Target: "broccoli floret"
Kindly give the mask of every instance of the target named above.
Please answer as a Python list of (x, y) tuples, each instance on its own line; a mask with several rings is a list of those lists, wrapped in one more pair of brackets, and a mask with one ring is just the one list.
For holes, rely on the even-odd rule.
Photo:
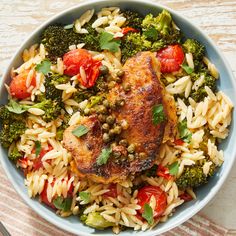
[(46, 99), (48, 100), (44, 100), (41, 102), (27, 108), (38, 108), (44, 111), (45, 112), (42, 116), (43, 120), (46, 120), (44, 121), (49, 122), (57, 118), (61, 115), (61, 108), (60, 103), (59, 105), (57, 101), (50, 100), (52, 99)]
[(17, 147), (14, 147), (9, 156), (9, 159), (15, 162), (16, 161), (23, 156), (21, 152), (18, 151)]
[(127, 27), (131, 27), (136, 29), (141, 30), (141, 26), (143, 19), (143, 18), (139, 13), (128, 10), (127, 10), (123, 12), (123, 15), (126, 19), (125, 24), (122, 26)]
[(146, 37), (140, 33), (131, 33), (127, 35), (126, 35), (122, 41), (121, 45), (122, 51), (122, 61), (125, 62), (128, 58), (133, 56), (139, 52), (149, 50), (151, 49), (152, 43), (146, 39)]
[[(11, 122), (10, 122), (3, 124), (2, 129), (0, 133), (0, 143), (4, 146), (2, 147), (8, 148), (13, 142), (18, 140), (23, 133), (25, 132), (26, 126), (24, 121), (20, 121), (12, 120), (11, 118)], [(11, 123), (12, 122), (14, 123)]]
[(55, 86), (60, 84), (64, 84), (68, 82), (69, 80), (69, 78), (68, 77), (64, 75), (54, 74), (47, 74), (45, 80), (44, 86), (45, 84), (45, 95), (46, 99), (49, 99), (57, 101), (59, 103), (63, 102), (62, 101), (62, 90), (57, 89)]
[(199, 78), (201, 77), (199, 76), (204, 76), (204, 83), (195, 91), (191, 93), (190, 97), (194, 99), (196, 102), (200, 102), (201, 101), (207, 96), (208, 96), (206, 90), (205, 91), (205, 86), (207, 86), (214, 92), (216, 92), (217, 91), (216, 80), (213, 76), (210, 75), (206, 72), (203, 72), (199, 73), (194, 73), (192, 77), (193, 82), (194, 81)]
[(186, 53), (192, 53), (194, 61), (195, 60), (202, 60), (205, 53), (205, 49), (204, 45), (201, 44), (201, 43), (194, 39), (187, 39), (182, 46)]
[(102, 230), (109, 227), (115, 226), (115, 224), (106, 220), (100, 213), (96, 212), (92, 212), (87, 215), (82, 215), (80, 218), (82, 222), (83, 222), (87, 225), (93, 228), (100, 230)]
[(7, 106), (1, 106), (0, 109), (0, 121), (1, 125), (0, 138), (0, 142), (3, 146), (3, 147), (7, 148), (15, 141), (17, 141), (24, 132), (26, 128), (25, 117), (26, 119), (25, 115), (21, 114), (16, 114), (9, 111), (6, 107)]
[(60, 25), (51, 25), (46, 28), (42, 34), (41, 39), (41, 43), (43, 43), (48, 54), (47, 56), (51, 61), (55, 60), (59, 57), (62, 57), (65, 53), (69, 51), (69, 46), (72, 45), (76, 45), (83, 42), (82, 41), (83, 37), (81, 37), (81, 35), (77, 33), (72, 29), (64, 29), (64, 27)]
[(199, 162), (192, 166), (187, 166), (185, 167), (183, 172), (180, 177), (176, 179), (176, 183), (179, 188), (182, 189), (191, 188), (195, 188), (207, 183), (209, 178), (209, 177), (213, 176), (216, 170), (216, 168), (215, 164), (213, 164), (210, 166), (210, 170), (208, 175), (206, 176), (203, 172), (203, 168), (202, 168), (205, 162), (206, 161), (199, 161)]

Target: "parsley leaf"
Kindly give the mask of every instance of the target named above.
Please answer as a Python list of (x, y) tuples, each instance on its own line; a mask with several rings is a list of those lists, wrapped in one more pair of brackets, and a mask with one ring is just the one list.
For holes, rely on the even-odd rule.
[(51, 62), (48, 60), (44, 60), (39, 64), (37, 64), (37, 67), (36, 65), (35, 70), (44, 74), (45, 75), (49, 73), (50, 72)]
[(145, 35), (147, 39), (152, 40), (154, 41), (158, 39), (158, 31), (153, 27), (148, 29), (143, 33)]
[(194, 69), (185, 64), (182, 64), (181, 66), (185, 71), (187, 74), (191, 74), (194, 70)]
[(181, 139), (185, 142), (189, 143), (191, 141), (192, 135), (192, 134), (187, 127), (187, 121), (185, 120), (181, 122), (179, 122), (178, 127), (179, 134)]
[(22, 105), (13, 100), (10, 100), (10, 101), (6, 107), (9, 111), (15, 113), (15, 114), (19, 114), (23, 113), (28, 109), (24, 109), (26, 108)]
[(35, 151), (36, 157), (40, 154), (41, 150), (41, 143), (38, 141), (36, 141), (35, 144)]
[(100, 46), (101, 49), (104, 50), (108, 50), (112, 52), (117, 52), (119, 49), (119, 45), (120, 47), (121, 41), (118, 39), (114, 39), (113, 35), (107, 32), (102, 32), (100, 36), (99, 42)]
[(90, 199), (90, 193), (89, 192), (81, 191), (83, 192), (79, 192), (79, 196), (82, 201), (84, 201), (85, 204), (89, 203)]
[(146, 219), (149, 225), (152, 225), (154, 222), (153, 215), (153, 211), (149, 204), (145, 203), (144, 206), (144, 214), (143, 212), (142, 217)]
[(156, 125), (164, 121), (165, 121), (166, 118), (165, 115), (164, 111), (163, 106), (162, 104), (157, 104), (159, 105), (155, 105), (152, 109), (152, 120), (154, 125)]
[(56, 208), (60, 210), (65, 211), (65, 212), (70, 210), (72, 202), (72, 198), (64, 198), (60, 196), (58, 197), (57, 198), (53, 200), (53, 203)]
[(102, 149), (102, 151), (97, 160), (97, 164), (100, 165), (106, 164), (109, 158), (111, 153), (112, 153), (112, 149), (110, 148), (106, 148)]
[(179, 168), (179, 164), (177, 161), (168, 166), (169, 172), (170, 174), (176, 176), (178, 174)]
[(87, 133), (88, 133), (89, 129), (90, 128), (85, 127), (87, 126), (81, 125), (79, 126), (75, 129), (72, 131), (72, 134), (78, 137), (80, 137)]

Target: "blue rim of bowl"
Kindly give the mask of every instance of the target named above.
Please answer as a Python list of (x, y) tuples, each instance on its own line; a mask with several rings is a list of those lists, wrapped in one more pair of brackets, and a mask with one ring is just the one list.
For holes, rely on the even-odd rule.
[[(7, 165), (3, 158), (0, 158), (1, 163), (5, 172), (6, 172), (8, 178), (17, 192), (25, 202), (29, 206), (38, 214), (49, 222), (61, 229), (71, 233), (78, 234), (78, 232), (80, 236), (90, 236), (94, 235), (103, 236), (105, 235), (98, 233), (98, 234), (74, 231), (74, 230), (66, 226), (61, 225), (54, 219), (44, 214), (43, 210), (35, 206), (34, 202), (29, 202), (29, 197), (23, 193), (19, 187), (16, 183), (7, 167)], [(191, 211), (182, 218), (180, 219), (176, 219), (175, 223), (169, 226), (167, 230), (159, 230), (158, 234), (166, 232), (180, 225), (185, 222), (196, 214), (213, 199), (216, 194), (222, 186), (229, 174), (232, 168), (235, 161), (235, 154), (231, 161), (231, 165), (224, 174), (218, 181), (217, 186), (214, 190), (209, 192), (206, 198), (199, 203), (199, 206)], [(201, 29), (189, 20), (174, 10), (168, 7), (158, 3), (149, 0), (145, 0), (145, 3), (152, 5), (153, 7), (157, 7), (168, 10), (170, 13), (175, 15), (187, 22), (194, 28), (203, 34), (207, 41), (210, 42), (211, 46), (217, 53), (221, 55), (224, 66), (229, 74), (229, 80), (231, 80), (233, 86), (233, 90), (236, 91), (236, 81), (232, 78), (234, 78), (232, 71), (225, 57), (219, 50), (215, 45), (214, 41)], [(94, 1), (90, 0), (85, 2), (80, 3), (61, 12), (50, 18), (43, 23), (38, 27), (28, 36), (17, 50), (10, 60), (9, 65), (13, 63), (15, 58), (25, 43), (33, 37), (37, 32), (45, 27), (50, 22), (60, 17), (74, 9), (94, 4), (106, 3), (109, 5), (116, 4), (109, 0), (98, 0)], [(157, 229), (153, 230), (142, 232), (144, 236), (152, 236), (157, 234)], [(119, 0), (119, 3), (130, 2), (138, 2), (143, 3), (143, 0)], [(4, 79), (8, 75), (9, 67), (8, 66), (3, 75)], [(3, 79), (0, 82), (0, 90), (4, 85)]]

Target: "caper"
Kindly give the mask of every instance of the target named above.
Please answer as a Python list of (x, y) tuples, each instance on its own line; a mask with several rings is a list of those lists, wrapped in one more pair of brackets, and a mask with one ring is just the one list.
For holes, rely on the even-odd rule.
[(89, 115), (90, 111), (90, 109), (89, 108), (85, 108), (84, 110), (84, 114), (87, 115)]
[(111, 115), (110, 115), (106, 118), (106, 122), (110, 125), (114, 124), (115, 120), (115, 118)]
[(110, 137), (108, 133), (104, 133), (103, 136), (103, 140), (106, 144), (107, 143), (110, 141)]
[(109, 132), (110, 137), (113, 137), (115, 134), (114, 129), (110, 129)]
[(120, 124), (122, 129), (125, 130), (127, 130), (129, 126), (128, 122), (126, 120), (122, 120)]
[(107, 112), (107, 110), (105, 106), (104, 105), (100, 105), (97, 109), (97, 112), (100, 114), (106, 114)]
[(135, 157), (134, 154), (128, 154), (128, 159), (131, 161), (133, 161)]
[(124, 75), (124, 71), (123, 70), (119, 70), (117, 73), (117, 76), (122, 77)]
[(134, 144), (130, 144), (127, 149), (128, 152), (130, 153), (134, 153), (135, 151), (135, 145)]
[(129, 92), (131, 89), (131, 85), (127, 83), (128, 84), (125, 84), (124, 83), (123, 88), (125, 92)]
[(105, 131), (109, 131), (109, 127), (110, 128), (108, 124), (106, 123), (105, 122), (102, 126), (102, 129)]
[(119, 144), (123, 146), (127, 147), (128, 143), (126, 139), (123, 139), (119, 141)]
[(116, 134), (120, 134), (122, 130), (120, 126), (115, 126), (114, 129), (114, 133)]
[(106, 116), (102, 114), (99, 114), (98, 117), (99, 121), (103, 123), (104, 122), (106, 121)]
[(104, 100), (103, 103), (103, 105), (107, 108), (109, 108), (109, 101), (108, 100)]
[(144, 152), (140, 152), (139, 155), (140, 158), (146, 158), (147, 156), (148, 155)]
[(108, 83), (108, 88), (111, 89), (115, 87), (116, 83), (115, 81), (112, 81)]
[(119, 152), (113, 152), (113, 156), (116, 158), (119, 158), (121, 155), (121, 153)]
[(102, 75), (104, 75), (108, 74), (109, 70), (107, 66), (103, 65), (99, 67), (99, 69)]
[(124, 99), (119, 99), (117, 100), (116, 101), (116, 105), (119, 106), (124, 106), (125, 102)]

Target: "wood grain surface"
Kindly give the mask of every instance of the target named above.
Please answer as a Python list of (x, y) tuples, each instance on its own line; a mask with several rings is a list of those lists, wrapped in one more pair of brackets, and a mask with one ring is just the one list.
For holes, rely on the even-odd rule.
[[(0, 0), (0, 76), (1, 76), (10, 59), (18, 47), (29, 34), (43, 22), (57, 13), (65, 9), (75, 5), (82, 1), (74, 0), (4, 0)], [(176, 10), (182, 15), (186, 17), (199, 26), (213, 39), (228, 61), (235, 75), (236, 75), (236, 0), (171, 0), (161, 1), (157, 0), (156, 2), (163, 4)], [(217, 223), (232, 229), (232, 235), (236, 235), (236, 203), (235, 199), (236, 191), (236, 165), (234, 165), (229, 178), (221, 190), (210, 204), (202, 210), (202, 213), (208, 216)]]

